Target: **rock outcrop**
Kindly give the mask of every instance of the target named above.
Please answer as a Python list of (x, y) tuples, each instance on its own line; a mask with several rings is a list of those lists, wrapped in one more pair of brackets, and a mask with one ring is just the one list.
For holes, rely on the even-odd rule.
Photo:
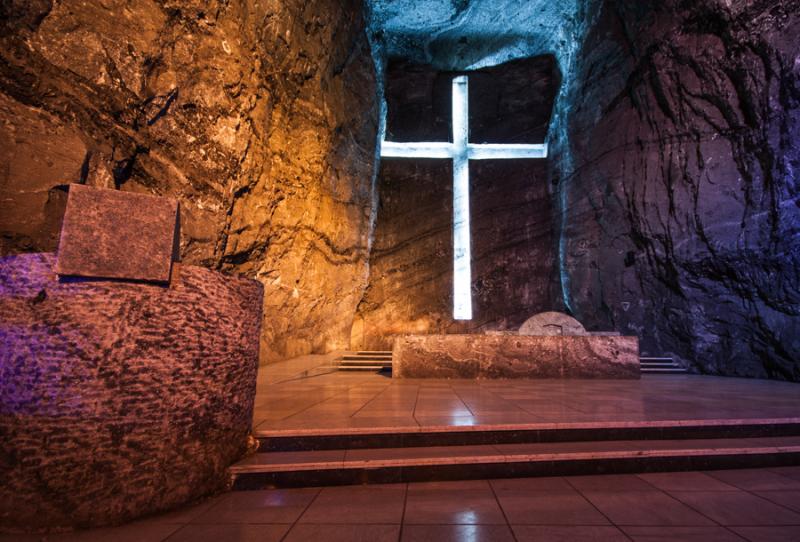
[(375, 74), (359, 1), (235, 1), (111, 0), (85, 3), (11, 0), (0, 5), (0, 252), (4, 254), (55, 250), (67, 183), (73, 182), (174, 197), (181, 201), (184, 261), (256, 277), (265, 285), (262, 360), (347, 346), (352, 317), (366, 282), (368, 242), (372, 218), (374, 157), (378, 118)]
[(58, 280), (54, 254), (25, 254), (0, 258), (0, 459), (0, 531), (30, 531), (115, 524), (174, 508), (225, 489), (231, 478), (227, 468), (248, 451), (257, 378), (262, 285), (255, 281), (185, 265), (169, 287), (143, 283), (111, 281)]
[(800, 376), (800, 149), (800, 14), (795, 0), (730, 2), (707, 0), (700, 2), (598, 2), (587, 14), (587, 34), (571, 80), (567, 133), (561, 156), (562, 233), (561, 272), (565, 305), (590, 329), (615, 329), (641, 337), (643, 353), (674, 356), (694, 370), (705, 373), (799, 380)]

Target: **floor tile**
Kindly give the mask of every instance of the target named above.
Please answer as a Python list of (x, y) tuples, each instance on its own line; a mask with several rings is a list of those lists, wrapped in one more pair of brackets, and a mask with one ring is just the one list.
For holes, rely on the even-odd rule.
[(160, 523), (149, 520), (142, 520), (118, 527), (97, 529), (52, 535), (47, 536), (47, 542), (106, 542), (110, 541), (119, 542), (161, 542), (181, 527), (177, 525)]
[(743, 538), (723, 527), (672, 527), (660, 526), (656, 527), (646, 526), (628, 526), (620, 528), (635, 542), (673, 542), (677, 541), (684, 542), (743, 542)]
[(568, 480), (571, 485), (580, 491), (588, 490), (593, 491), (655, 491), (652, 485), (635, 475), (629, 475), (609, 475), (577, 476), (569, 477)]
[(513, 526), (512, 528), (518, 542), (631, 542), (628, 537), (616, 527), (590, 526)]
[(300, 518), (299, 523), (342, 524), (400, 524), (402, 520), (406, 489), (405, 483), (404, 484), (382, 485), (327, 487), (322, 489), (319, 495)]
[(656, 491), (581, 491), (593, 505), (616, 525), (686, 526), (713, 525), (710, 520), (662, 492)]
[(742, 536), (751, 542), (795, 542), (800, 541), (800, 526), (789, 526), (785, 527), (733, 527), (730, 529)]
[(505, 525), (404, 525), (402, 535), (401, 542), (513, 542), (514, 538), (509, 527)]
[(411, 524), (506, 524), (505, 518), (487, 481), (470, 481), (468, 482), (444, 482), (409, 484), (404, 522)]
[(685, 491), (737, 491), (737, 488), (701, 472), (667, 472), (663, 473), (653, 473), (639, 474), (638, 477), (657, 488), (662, 490)]
[(333, 524), (296, 524), (289, 532), (283, 542), (308, 542), (313, 541), (336, 542), (396, 542), (400, 538), (400, 525), (367, 525), (359, 524), (355, 525)]
[(574, 490), (570, 492), (558, 491), (547, 492), (519, 490), (496, 490), (498, 500), (507, 518), (509, 523), (523, 525), (527, 524), (544, 525), (608, 525), (609, 521), (588, 501), (580, 494)]
[(495, 492), (503, 490), (515, 491), (513, 490), (526, 491), (569, 491), (574, 488), (568, 482), (566, 478), (560, 477), (536, 477), (532, 478), (519, 478), (495, 479), (490, 481), (491, 486), (494, 488)]
[(739, 470), (731, 470), (709, 471), (709, 475), (724, 482), (748, 491), (792, 490), (800, 490), (800, 480), (795, 479), (763, 469), (741, 469)]
[(737, 492), (670, 492), (674, 497), (722, 525), (800, 525), (800, 514), (793, 512), (762, 498), (742, 491)]
[(777, 474), (797, 480), (800, 480), (800, 466), (788, 466), (784, 467), (779, 467), (767, 469), (770, 471)]
[(277, 524), (267, 525), (250, 525), (234, 524), (212, 525), (194, 524), (183, 527), (169, 538), (166, 542), (279, 542), (289, 529), (290, 525), (281, 525)]
[(233, 492), (228, 494), (218, 503), (192, 522), (194, 523), (256, 523), (260, 524), (289, 523), (295, 522), (305, 510), (319, 492), (319, 489), (278, 489), (274, 490), (248, 491)]
[(800, 491), (759, 491), (754, 493), (763, 498), (792, 510), (796, 512), (800, 512)]

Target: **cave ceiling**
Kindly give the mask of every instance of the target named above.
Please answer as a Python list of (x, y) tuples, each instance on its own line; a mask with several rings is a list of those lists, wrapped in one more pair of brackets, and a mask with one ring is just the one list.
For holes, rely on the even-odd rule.
[(368, 0), (370, 11), (370, 24), (373, 36), (383, 44), (385, 56), (404, 58), (420, 63), (430, 64), (440, 69), (459, 70), (475, 69), (498, 64), (514, 59), (549, 53), (554, 54), (562, 66), (566, 65), (576, 43), (579, 2), (575, 0), (446, 0)]

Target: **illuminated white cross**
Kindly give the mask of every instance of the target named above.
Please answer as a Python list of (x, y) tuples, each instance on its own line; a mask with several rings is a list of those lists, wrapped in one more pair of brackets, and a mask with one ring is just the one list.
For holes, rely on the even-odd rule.
[(452, 116), (453, 142), (425, 142), (411, 143), (383, 141), (381, 152), (382, 158), (437, 158), (452, 159), (454, 179), (453, 192), (453, 215), (454, 265), (453, 286), (454, 320), (470, 320), (472, 316), (469, 182), (469, 160), (540, 158), (547, 158), (547, 144), (469, 144), (468, 110), (468, 76), (458, 76), (453, 79)]

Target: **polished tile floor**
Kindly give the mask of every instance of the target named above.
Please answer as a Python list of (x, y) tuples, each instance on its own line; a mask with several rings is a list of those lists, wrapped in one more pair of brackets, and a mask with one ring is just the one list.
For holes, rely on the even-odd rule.
[(705, 542), (750, 541), (800, 541), (800, 466), (769, 469), (556, 478), (513, 479), (271, 490), (227, 493), (187, 509), (120, 527), (45, 537), (32, 536), (0, 537), (0, 542), (30, 542), (42, 540), (57, 542), (181, 542), (358, 541), (369, 542), (394, 541), (701, 541)]
[[(705, 541), (800, 542), (800, 467), (726, 471), (492, 480), (269, 490), (227, 493), (187, 508), (120, 527), (46, 536), (0, 536), (0, 542), (56, 541), (61, 542), (152, 542), (385, 541)], [(565, 422), (783, 418), (800, 416), (800, 384), (692, 376), (648, 376), (639, 381), (570, 380), (566, 381), (395, 381), (382, 375), (335, 373), (326, 368), (327, 358), (311, 356), (267, 367), (259, 376), (254, 425), (260, 430), (335, 429), (385, 427), (413, 427)]]
[(792, 418), (800, 416), (800, 384), (771, 381), (687, 375), (644, 375), (641, 380), (395, 380), (383, 374), (333, 372), (320, 366), (326, 358), (309, 356), (263, 368), (260, 374), (254, 416), (254, 425), (257, 431), (311, 429), (391, 428), (584, 422), (631, 421)]

